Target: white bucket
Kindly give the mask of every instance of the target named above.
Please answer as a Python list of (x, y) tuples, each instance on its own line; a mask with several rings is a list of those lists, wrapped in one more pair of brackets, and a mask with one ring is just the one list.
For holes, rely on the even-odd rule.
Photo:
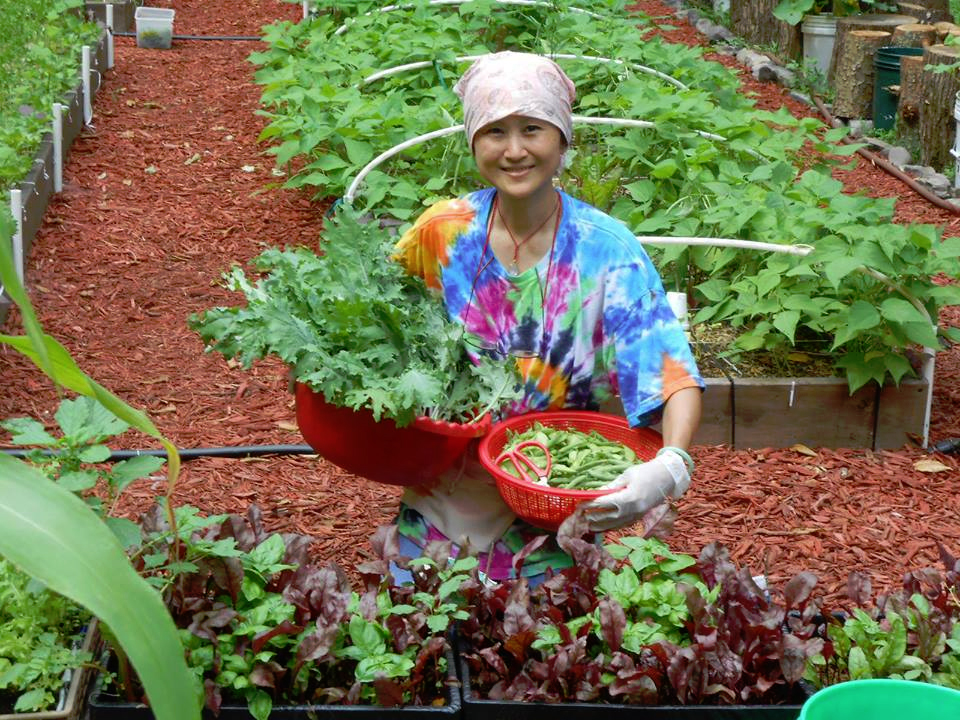
[(954, 187), (960, 189), (960, 91), (957, 91), (955, 98), (954, 112), (955, 124), (956, 124), (954, 146), (950, 151), (955, 160)]
[(823, 14), (814, 14), (804, 16), (801, 26), (803, 37), (803, 56), (805, 60), (814, 60), (817, 67), (825, 77), (829, 69), (834, 46), (836, 31), (836, 19), (833, 15)]
[(135, 9), (135, 16), (137, 43), (137, 47), (148, 48), (169, 49), (171, 45), (175, 11), (171, 9), (147, 7), (143, 6)]

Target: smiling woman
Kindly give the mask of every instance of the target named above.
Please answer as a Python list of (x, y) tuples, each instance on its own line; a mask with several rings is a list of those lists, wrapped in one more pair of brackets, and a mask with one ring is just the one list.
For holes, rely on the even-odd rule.
[[(554, 178), (571, 143), (575, 86), (556, 63), (543, 56), (512, 52), (484, 55), (468, 69), (454, 89), (463, 102), (465, 133), (480, 174), (491, 187), (431, 206), (400, 239), (397, 253), (412, 274), (423, 276), (443, 297), (450, 319), (463, 325), (467, 350), (475, 359), (499, 357), (517, 365), (522, 378), (522, 398), (508, 409), (508, 415), (567, 408), (596, 411), (614, 392), (621, 396), (630, 426), (643, 427), (662, 419), (665, 446), (653, 460), (630, 468), (613, 481), (617, 491), (585, 505), (594, 532), (630, 525), (655, 505), (684, 494), (693, 468), (686, 450), (699, 420), (702, 383), (683, 331), (667, 301), (661, 280), (641, 245), (621, 222), (554, 187)], [(401, 504), (399, 531), (413, 547), (432, 539), (447, 539), (481, 549), (481, 564), (494, 580), (515, 576), (510, 556), (541, 531), (516, 518), (495, 489), (493, 479), (470, 452), (433, 487), (408, 488)], [(525, 564), (522, 572), (535, 579), (546, 570), (567, 567), (571, 561), (550, 538)]]

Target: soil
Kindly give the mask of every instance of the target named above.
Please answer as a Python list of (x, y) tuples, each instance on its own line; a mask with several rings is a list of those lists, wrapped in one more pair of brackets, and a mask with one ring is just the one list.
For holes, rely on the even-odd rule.
[[(28, 286), (44, 328), (66, 346), (87, 373), (128, 402), (146, 411), (160, 430), (181, 448), (301, 444), (283, 366), (265, 361), (247, 371), (204, 349), (185, 323), (188, 314), (237, 301), (217, 283), (230, 264), (245, 262), (269, 245), (316, 244), (327, 203), (275, 187), (272, 158), (257, 138), (266, 121), (256, 113), (260, 94), (248, 55), (265, 47), (258, 41), (174, 40), (171, 50), (138, 49), (134, 37), (116, 38), (115, 63), (94, 103), (94, 119), (71, 148), (63, 192), (54, 197), (28, 259)], [(896, 451), (809, 448), (736, 450), (702, 444), (691, 449), (697, 465), (693, 486), (681, 502), (671, 546), (695, 554), (711, 540), (727, 545), (736, 561), (768, 576), (774, 588), (802, 569), (815, 571), (828, 600), (841, 601), (849, 571), (868, 571), (877, 590), (896, 587), (905, 571), (938, 563), (937, 542), (960, 554), (959, 457), (906, 446)], [(239, 459), (207, 457), (185, 462), (173, 499), (212, 512), (240, 512), (258, 502), (270, 528), (315, 536), (318, 556), (350, 568), (370, 553), (369, 539), (376, 527), (393, 519), (400, 489), (352, 476), (318, 457), (295, 455)], [(176, 9), (174, 35), (249, 36), (275, 20), (298, 21), (302, 6), (278, 0), (168, 0), (156, 4)], [(853, 169), (835, 171), (849, 192), (896, 198), (896, 221), (932, 223), (957, 236), (960, 216), (934, 206), (859, 156)], [(27, 415), (51, 422), (58, 398), (49, 381), (19, 355), (4, 347), (0, 352), (0, 418)], [(930, 434), (932, 443), (960, 436), (960, 348), (938, 355)], [(779, 85), (760, 83), (743, 74), (743, 86), (760, 107), (816, 117), (816, 110), (798, 101)], [(672, 41), (702, 45), (704, 38), (655, 0), (645, 0), (634, 7), (670, 24), (664, 31)], [(133, 517), (165, 490), (163, 477), (134, 483), (116, 510)], [(148, 437), (125, 435), (126, 447), (151, 447)], [(944, 310), (943, 322), (960, 326), (960, 307)], [(16, 310), (7, 318), (5, 333), (21, 332)], [(735, 60), (708, 52), (709, 57), (738, 70)]]

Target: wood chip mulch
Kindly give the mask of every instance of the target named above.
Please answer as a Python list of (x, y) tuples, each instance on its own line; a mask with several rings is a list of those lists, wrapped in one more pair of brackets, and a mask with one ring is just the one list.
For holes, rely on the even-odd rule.
[[(188, 314), (236, 300), (217, 285), (230, 263), (244, 263), (268, 245), (316, 243), (326, 205), (292, 191), (265, 188), (280, 181), (257, 136), (266, 121), (255, 113), (260, 93), (248, 55), (264, 47), (259, 41), (175, 41), (171, 51), (138, 49), (133, 38), (116, 38), (116, 61), (94, 103), (94, 120), (74, 145), (65, 172), (65, 190), (53, 199), (29, 259), (27, 280), (42, 323), (96, 380), (151, 416), (159, 429), (183, 449), (301, 443), (282, 366), (266, 361), (247, 371), (204, 351), (198, 337), (185, 326)], [(815, 571), (828, 598), (840, 599), (849, 571), (868, 571), (876, 589), (896, 587), (905, 571), (937, 563), (936, 542), (960, 554), (960, 473), (957, 456), (905, 447), (897, 451), (773, 449), (734, 450), (699, 445), (692, 450), (698, 466), (693, 487), (681, 502), (672, 547), (695, 554), (713, 539), (728, 545), (735, 559), (778, 584), (803, 568)], [(209, 512), (241, 512), (253, 501), (260, 505), (270, 528), (314, 535), (318, 555), (350, 567), (367, 554), (373, 529), (393, 518), (400, 490), (352, 476), (321, 459), (300, 455), (237, 459), (208, 457), (186, 462), (174, 498)], [(279, 19), (298, 20), (301, 5), (272, 0), (169, 0), (158, 4), (176, 9), (176, 35), (258, 35), (262, 26)], [(0, 418), (26, 415), (50, 421), (58, 400), (48, 381), (26, 361), (6, 348), (0, 350)], [(855, 169), (836, 173), (850, 191), (897, 198), (897, 221), (934, 223), (957, 236), (960, 216), (936, 208), (860, 158)], [(960, 436), (960, 348), (937, 356), (931, 441)], [(816, 115), (779, 85), (761, 84), (744, 74), (743, 85), (762, 107)], [(644, 0), (635, 8), (670, 21), (672, 41), (702, 44), (702, 37), (655, 0)], [(135, 483), (117, 509), (133, 516), (163, 491), (163, 478)], [(960, 307), (944, 311), (944, 322), (960, 326)], [(946, 469), (923, 473), (917, 464), (936, 459)], [(8, 319), (3, 332), (21, 332), (16, 311)], [(150, 447), (148, 439), (130, 435), (126, 447)], [(730, 58), (709, 56), (735, 68)]]

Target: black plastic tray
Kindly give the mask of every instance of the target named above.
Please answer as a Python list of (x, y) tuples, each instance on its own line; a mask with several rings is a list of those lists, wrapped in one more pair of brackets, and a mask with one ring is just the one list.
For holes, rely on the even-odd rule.
[(800, 685), (798, 703), (787, 705), (728, 705), (720, 706), (692, 705), (658, 706), (625, 705), (601, 703), (537, 703), (480, 699), (471, 693), (469, 667), (458, 658), (458, 670), (462, 685), (462, 720), (598, 720), (614, 720), (618, 718), (638, 720), (795, 720), (799, 717), (803, 701), (811, 694), (809, 686)]
[[(457, 680), (454, 656), (452, 652), (448, 654), (448, 676), (446, 705), (440, 706), (406, 706), (398, 708), (387, 708), (378, 706), (350, 705), (274, 706), (270, 715), (270, 720), (356, 720), (362, 718), (381, 720), (408, 720), (420, 718), (438, 720), (457, 719), (461, 717), (461, 696), (459, 684)], [(154, 716), (149, 707), (142, 704), (122, 701), (116, 696), (102, 692), (102, 678), (98, 675), (88, 698), (88, 714), (84, 720), (153, 720)], [(251, 720), (252, 716), (245, 705), (230, 705), (224, 704), (215, 720)], [(202, 718), (213, 720), (215, 716), (205, 709)]]

